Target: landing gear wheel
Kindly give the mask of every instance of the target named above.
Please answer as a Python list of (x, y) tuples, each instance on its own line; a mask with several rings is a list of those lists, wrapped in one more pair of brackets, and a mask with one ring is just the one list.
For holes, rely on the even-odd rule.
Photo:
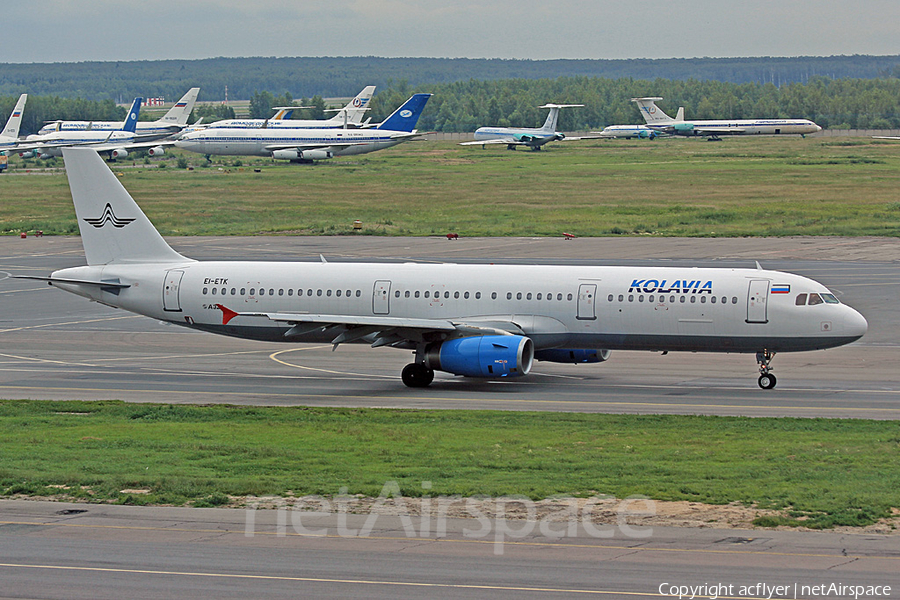
[(405, 366), (400, 374), (403, 382), (406, 386), (416, 388), (426, 387), (434, 380), (434, 370), (421, 363), (412, 363)]
[(770, 374), (764, 374), (759, 376), (758, 382), (759, 386), (763, 389), (770, 389), (774, 388), (777, 382), (776, 378), (773, 374), (769, 373)]

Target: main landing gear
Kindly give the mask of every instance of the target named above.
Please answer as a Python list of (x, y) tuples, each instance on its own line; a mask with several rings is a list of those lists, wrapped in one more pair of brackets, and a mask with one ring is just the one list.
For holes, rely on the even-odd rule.
[(770, 363), (776, 353), (764, 350), (756, 353), (756, 359), (760, 367), (760, 375), (758, 381), (758, 385), (763, 389), (771, 389), (775, 387), (777, 380), (775, 376), (771, 372)]
[(401, 373), (401, 377), (404, 384), (409, 387), (420, 388), (427, 387), (434, 380), (434, 370), (430, 368), (425, 364), (420, 362), (406, 364)]

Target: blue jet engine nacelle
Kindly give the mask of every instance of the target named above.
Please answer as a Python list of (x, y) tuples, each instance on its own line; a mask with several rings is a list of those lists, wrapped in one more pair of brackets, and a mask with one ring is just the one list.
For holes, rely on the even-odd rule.
[(532, 339), (523, 336), (511, 335), (490, 335), (465, 337), (434, 344), (426, 349), (425, 363), (429, 368), (471, 377), (495, 378), (524, 376), (530, 371), (535, 354)]

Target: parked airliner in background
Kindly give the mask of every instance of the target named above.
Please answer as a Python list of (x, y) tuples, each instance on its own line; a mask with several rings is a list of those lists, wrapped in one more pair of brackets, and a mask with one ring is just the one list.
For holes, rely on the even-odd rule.
[(644, 125), (611, 125), (606, 127), (600, 132), (591, 132), (592, 134), (596, 133), (601, 138), (624, 138), (654, 139), (660, 135), (661, 133)]
[(367, 86), (343, 108), (331, 110), (337, 115), (329, 119), (309, 120), (291, 119), (291, 114), (296, 107), (276, 107), (276, 114), (268, 119), (232, 119), (216, 121), (207, 126), (208, 129), (221, 128), (302, 128), (306, 129), (327, 128), (358, 127), (363, 126), (363, 118), (374, 93), (376, 86)]
[(19, 143), (18, 137), (22, 118), (22, 113), (27, 100), (27, 94), (22, 94), (16, 103), (5, 126), (0, 134), (0, 151), (9, 150), (13, 150)]
[(377, 127), (364, 129), (317, 129), (280, 127), (252, 128), (209, 128), (182, 135), (175, 145), (180, 148), (206, 155), (238, 155), (263, 156), (295, 162), (307, 162), (341, 156), (363, 154), (390, 147), (422, 135), (414, 130), (420, 115), (431, 95), (422, 93), (414, 95)]
[[(135, 141), (147, 141), (165, 138), (179, 133), (186, 127), (190, 115), (195, 105), (200, 90), (199, 86), (191, 89), (161, 118), (151, 122), (138, 122), (135, 131)], [(47, 124), (39, 130), (38, 135), (47, 135), (59, 131), (104, 131), (121, 130), (124, 126), (124, 122), (108, 121), (55, 121)]]
[(506, 144), (508, 150), (515, 150), (517, 145), (524, 145), (534, 150), (541, 150), (542, 146), (552, 141), (573, 141), (593, 138), (571, 137), (566, 137), (563, 133), (556, 131), (558, 121), (559, 109), (564, 108), (585, 106), (581, 104), (546, 104), (538, 108), (548, 108), (550, 111), (542, 128), (480, 127), (474, 133), (475, 141), (464, 142), (459, 145), (471, 145)]
[(648, 127), (663, 133), (686, 136), (704, 136), (717, 140), (721, 135), (768, 135), (791, 134), (805, 135), (820, 132), (822, 128), (808, 119), (752, 119), (730, 120), (702, 120), (684, 121), (684, 108), (680, 107), (675, 118), (671, 118), (654, 103), (663, 98), (657, 97), (645, 97), (643, 98), (631, 98), (633, 102), (637, 103)]
[(77, 146), (90, 146), (94, 151), (107, 154), (112, 159), (125, 158), (130, 150), (141, 149), (148, 149), (151, 155), (163, 154), (165, 145), (174, 145), (173, 141), (152, 140), (140, 142), (136, 140), (135, 131), (142, 98), (135, 98), (121, 129), (108, 131), (94, 130), (55, 131), (45, 135), (36, 135), (28, 136), (27, 141), (19, 144), (11, 150), (23, 156), (30, 155), (45, 158), (62, 156), (62, 148)]
[(757, 269), (460, 264), (196, 261), (176, 253), (163, 239), (119, 181), (91, 149), (73, 148), (62, 150), (88, 265), (55, 271), (48, 277), (28, 277), (104, 304), (198, 330), (250, 339), (296, 343), (366, 343), (373, 347), (390, 346), (414, 352), (414, 361), (402, 370), (402, 381), (413, 388), (430, 385), (436, 370), (472, 377), (498, 378), (528, 375), (534, 360), (567, 363), (591, 363), (607, 361), (610, 350), (689, 351), (755, 353), (760, 366), (759, 386), (772, 389), (776, 381), (769, 364), (775, 353), (829, 348), (853, 342), (866, 333), (867, 321), (816, 281), (787, 273)]

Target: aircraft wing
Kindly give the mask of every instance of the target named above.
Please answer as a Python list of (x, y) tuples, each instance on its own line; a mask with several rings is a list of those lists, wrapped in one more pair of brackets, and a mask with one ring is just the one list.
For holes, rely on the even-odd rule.
[(99, 152), (105, 152), (122, 148), (126, 150), (137, 150), (141, 149), (159, 147), (159, 146), (166, 147), (175, 146), (175, 140), (156, 140), (154, 141), (131, 142), (123, 143), (104, 142), (100, 144), (96, 144), (89, 146), (93, 149)]
[(438, 319), (393, 317), (387, 316), (357, 316), (297, 313), (272, 313), (236, 312), (219, 303), (218, 308), (223, 312), (223, 325), (227, 325), (232, 319), (240, 317), (263, 317), (273, 321), (285, 323), (293, 326), (285, 333), (285, 337), (299, 336), (321, 330), (335, 336), (331, 343), (335, 345), (364, 339), (376, 347), (407, 342), (422, 342), (432, 338), (441, 339), (479, 335), (505, 335), (515, 333), (522, 334), (521, 328), (510, 322), (472, 322)]

